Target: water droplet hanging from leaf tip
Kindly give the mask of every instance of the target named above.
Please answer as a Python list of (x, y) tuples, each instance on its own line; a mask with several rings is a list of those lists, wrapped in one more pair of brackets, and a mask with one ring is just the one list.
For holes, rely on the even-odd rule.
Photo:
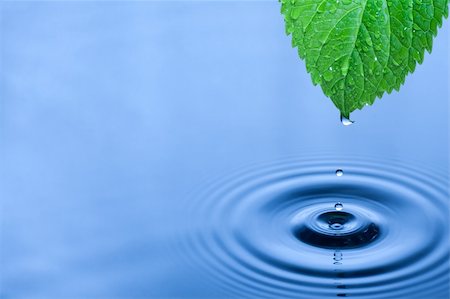
[(350, 119), (349, 117), (345, 117), (342, 113), (340, 116), (340, 120), (343, 125), (346, 126), (352, 125), (355, 122), (351, 120)]

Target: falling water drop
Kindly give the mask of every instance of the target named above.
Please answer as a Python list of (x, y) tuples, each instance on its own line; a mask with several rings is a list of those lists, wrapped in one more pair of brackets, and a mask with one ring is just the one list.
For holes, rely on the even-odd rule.
[(340, 177), (343, 176), (344, 173), (342, 169), (337, 169), (335, 173), (336, 175), (336, 176)]
[(343, 125), (346, 126), (352, 125), (355, 122), (346, 117), (341, 114), (340, 116), (340, 120)]
[(335, 251), (334, 254), (333, 260), (337, 261), (341, 261), (343, 257), (343, 254), (339, 251)]
[(343, 209), (343, 204), (341, 202), (337, 202), (339, 203), (336, 203), (334, 207), (335, 207), (335, 210), (340, 211)]

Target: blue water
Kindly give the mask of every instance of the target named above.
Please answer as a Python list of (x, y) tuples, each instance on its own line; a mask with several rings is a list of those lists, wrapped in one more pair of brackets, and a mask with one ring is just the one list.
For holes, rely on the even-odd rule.
[[(449, 298), (449, 55), (449, 30), (446, 22), (434, 42), (433, 51), (400, 90), (351, 115), (356, 124), (343, 127), (336, 109), (318, 87), (314, 87), (284, 32), (278, 1), (2, 1), (1, 5), (0, 116), (0, 192), (1, 204), (0, 298), (337, 298)], [(343, 176), (336, 176), (336, 169), (343, 169)]]

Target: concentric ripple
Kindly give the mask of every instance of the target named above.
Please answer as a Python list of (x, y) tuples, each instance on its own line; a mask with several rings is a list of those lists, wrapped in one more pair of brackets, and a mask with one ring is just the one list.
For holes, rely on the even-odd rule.
[[(322, 157), (309, 157), (305, 159), (294, 159), (256, 167), (239, 172), (208, 186), (191, 201), (185, 213), (190, 222), (185, 238), (184, 252), (196, 268), (200, 268), (231, 297), (246, 298), (327, 298), (344, 297), (369, 298), (449, 298), (449, 246), (447, 177), (390, 161), (362, 159), (345, 160)], [(335, 169), (343, 169), (344, 175), (336, 176)]]

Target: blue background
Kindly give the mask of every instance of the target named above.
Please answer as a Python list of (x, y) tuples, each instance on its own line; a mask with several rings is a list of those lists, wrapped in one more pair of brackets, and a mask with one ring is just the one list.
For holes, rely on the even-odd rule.
[(435, 40), (433, 51), (408, 79), (400, 91), (383, 97), (372, 106), (352, 114), (355, 124), (349, 127), (340, 125), (338, 111), (311, 80), (285, 32), (278, 1), (161, 1), (111, 2), (7, 1), (1, 3), (1, 94), (1, 161), (1, 296), (5, 298), (111, 298), (183, 296), (207, 297), (221, 292), (202, 281), (201, 275), (188, 267), (180, 254), (173, 249), (179, 229), (188, 221), (177, 207), (183, 205), (192, 191), (201, 188), (206, 181), (252, 163), (319, 152), (329, 152), (349, 157), (356, 154), (392, 158), (417, 165), (448, 171), (449, 135), (449, 35), (447, 21)]

